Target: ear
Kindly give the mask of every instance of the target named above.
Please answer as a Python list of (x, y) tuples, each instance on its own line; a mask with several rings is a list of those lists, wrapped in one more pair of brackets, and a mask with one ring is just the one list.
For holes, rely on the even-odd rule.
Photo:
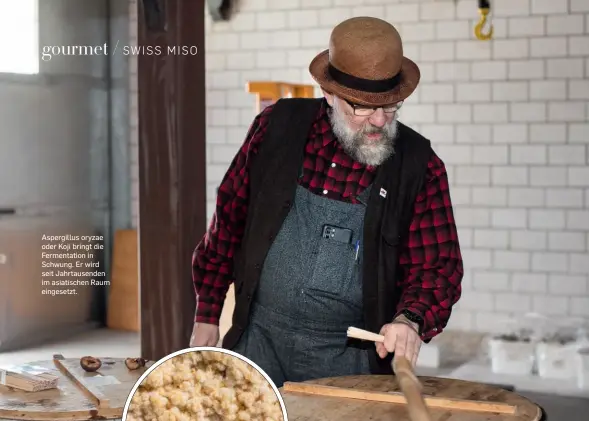
[(326, 91), (322, 88), (322, 91), (326, 100), (330, 107), (333, 107), (334, 99), (334, 95)]

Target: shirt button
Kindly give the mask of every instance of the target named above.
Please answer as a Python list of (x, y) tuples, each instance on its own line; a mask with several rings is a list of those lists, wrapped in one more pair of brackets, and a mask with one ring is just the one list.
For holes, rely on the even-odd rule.
[(323, 190), (323, 194), (325, 195), (329, 192), (327, 190)]
[(336, 165), (337, 164), (333, 163), (331, 165), (332, 168), (336, 167)]
[(436, 332), (439, 330), (437, 328), (433, 328), (433, 331)]

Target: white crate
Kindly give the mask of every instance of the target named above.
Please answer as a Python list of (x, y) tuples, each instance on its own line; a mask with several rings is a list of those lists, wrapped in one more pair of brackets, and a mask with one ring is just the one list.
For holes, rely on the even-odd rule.
[(513, 341), (505, 340), (498, 338), (493, 338), (489, 340), (489, 355), (491, 359), (492, 367), (492, 371), (496, 373), (516, 375), (528, 375), (532, 373), (534, 364), (535, 348), (532, 342)]
[(577, 364), (575, 356), (577, 353), (576, 349), (572, 348), (570, 343), (565, 345), (554, 343), (547, 343), (541, 342), (536, 345), (536, 360), (539, 376), (544, 378), (559, 379), (574, 379), (577, 375)]

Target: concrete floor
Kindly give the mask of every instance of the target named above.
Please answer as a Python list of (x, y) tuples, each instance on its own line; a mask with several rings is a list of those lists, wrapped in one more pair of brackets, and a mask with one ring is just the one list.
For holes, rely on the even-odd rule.
[[(99, 354), (103, 356), (123, 358), (140, 355), (140, 339), (138, 333), (116, 331), (105, 329), (97, 329), (71, 338), (67, 340), (51, 343), (41, 346), (19, 351), (0, 353), (0, 366), (24, 363), (51, 359), (53, 354), (58, 353), (63, 355), (67, 358), (77, 358), (82, 356)], [(589, 399), (560, 397), (552, 394), (520, 392), (515, 391), (530, 399), (542, 407), (547, 412), (547, 421), (589, 421)], [(429, 369), (421, 374), (433, 376), (437, 374)], [(444, 378), (449, 376), (445, 373), (437, 373)]]
[(78, 358), (87, 355), (94, 355), (99, 354), (106, 357), (123, 358), (139, 356), (140, 352), (140, 337), (138, 333), (111, 330), (107, 329), (97, 329), (73, 337), (67, 340), (58, 341), (40, 346), (17, 351), (5, 352), (0, 352), (0, 366), (28, 363), (33, 361), (48, 360), (52, 359), (53, 354), (61, 354), (67, 358)]
[(540, 393), (526, 392), (515, 392), (539, 405), (544, 410), (546, 418), (542, 421), (585, 421), (589, 420), (589, 398), (584, 399), (577, 397), (566, 397)]

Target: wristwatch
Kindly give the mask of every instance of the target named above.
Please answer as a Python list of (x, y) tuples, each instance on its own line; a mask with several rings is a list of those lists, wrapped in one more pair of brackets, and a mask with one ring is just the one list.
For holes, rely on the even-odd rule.
[(422, 317), (408, 310), (402, 310), (400, 314), (410, 321), (416, 323), (418, 326), (418, 331), (419, 335), (421, 335), (423, 330), (424, 321)]

